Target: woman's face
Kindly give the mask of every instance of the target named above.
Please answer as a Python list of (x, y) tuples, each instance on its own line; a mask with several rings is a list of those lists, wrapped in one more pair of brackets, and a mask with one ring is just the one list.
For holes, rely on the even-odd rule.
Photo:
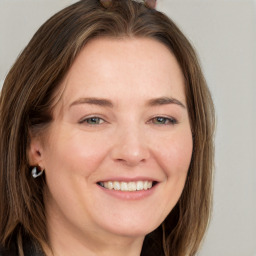
[(46, 212), (51, 229), (72, 232), (79, 235), (108, 236), (113, 235), (135, 237), (142, 237), (159, 226), (176, 204), (183, 190), (192, 154), (192, 138), (184, 90), (184, 81), (181, 70), (173, 54), (162, 44), (152, 39), (141, 38), (123, 39), (100, 38), (90, 41), (81, 52), (75, 61), (62, 84), (64, 91), (62, 98), (54, 110), (54, 119), (43, 139), (32, 139), (30, 151), (33, 159), (45, 169), (47, 187), (45, 195)]

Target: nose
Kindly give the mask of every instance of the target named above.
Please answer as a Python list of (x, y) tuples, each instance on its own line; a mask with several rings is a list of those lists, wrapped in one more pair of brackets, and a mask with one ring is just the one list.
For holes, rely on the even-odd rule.
[(119, 162), (131, 167), (134, 166), (139, 165), (139, 164), (144, 162), (150, 157), (150, 153), (145, 136), (139, 129), (133, 129), (122, 129), (116, 133), (114, 144), (111, 151), (111, 157), (114, 161)]

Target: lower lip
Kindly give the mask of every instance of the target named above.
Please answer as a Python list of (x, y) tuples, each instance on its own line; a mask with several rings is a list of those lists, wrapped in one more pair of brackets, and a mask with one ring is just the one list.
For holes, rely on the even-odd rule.
[(124, 191), (111, 189), (107, 189), (99, 185), (98, 186), (103, 192), (111, 196), (115, 197), (119, 199), (126, 200), (138, 200), (143, 199), (151, 195), (155, 190), (158, 184), (156, 184), (151, 188), (147, 190), (133, 191)]

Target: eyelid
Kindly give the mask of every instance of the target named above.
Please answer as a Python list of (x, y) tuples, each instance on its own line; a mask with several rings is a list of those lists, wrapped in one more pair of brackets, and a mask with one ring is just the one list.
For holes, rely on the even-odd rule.
[[(98, 115), (89, 115), (91, 116), (86, 116), (82, 118), (77, 122), (80, 124), (88, 123), (87, 124), (87, 125), (91, 125), (92, 126), (96, 125), (100, 125), (107, 122), (106, 121), (106, 120)], [(93, 119), (93, 118), (102, 120), (104, 122), (97, 124), (98, 123), (94, 124), (91, 124), (87, 122), (89, 119)]]
[[(174, 125), (178, 124), (178, 120), (175, 118), (171, 116), (158, 115), (153, 117), (149, 120), (149, 122), (154, 124), (154, 125), (159, 125), (157, 126), (163, 125)], [(166, 123), (162, 124), (161, 123), (157, 124), (155, 124), (153, 122), (154, 119), (158, 119), (156, 118), (161, 118), (165, 119), (169, 121), (167, 124)]]
[[(151, 124), (159, 126), (166, 125), (174, 125), (178, 124), (178, 120), (172, 116), (158, 115), (156, 115), (152, 117), (146, 122)], [(107, 123), (106, 119), (100, 116), (100, 115), (95, 114), (93, 115), (86, 116), (82, 118), (77, 122), (80, 124), (84, 124), (84, 123), (90, 126), (103, 125), (101, 124)], [(154, 120), (158, 119), (156, 118), (160, 118), (164, 119), (169, 122), (167, 123), (154, 123)], [(87, 121), (94, 118), (102, 121), (101, 123), (97, 123), (91, 124), (88, 122)]]

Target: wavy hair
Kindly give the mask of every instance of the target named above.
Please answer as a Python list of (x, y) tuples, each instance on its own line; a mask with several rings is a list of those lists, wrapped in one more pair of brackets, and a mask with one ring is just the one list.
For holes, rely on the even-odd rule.
[(61, 82), (69, 70), (76, 57), (88, 41), (96, 37), (109, 37), (116, 38), (137, 37), (152, 38), (166, 45), (175, 56), (183, 73), (185, 80), (185, 92), (193, 138), (193, 152), (188, 174), (183, 192), (177, 204), (164, 221), (156, 230), (146, 236), (142, 250), (141, 255), (146, 256), (154, 255), (175, 256), (195, 255), (199, 247), (206, 230), (211, 212), (212, 190), (212, 175), (214, 155), (213, 137), (214, 133), (214, 109), (210, 93), (201, 70), (197, 56), (192, 46), (172, 20), (162, 13), (154, 9), (150, 9), (141, 2), (129, 0), (115, 0), (108, 7), (104, 6), (97, 0), (82, 0), (57, 13), (42, 25), (18, 58), (5, 79), (0, 98), (0, 233), (0, 244), (7, 246), (11, 239), (15, 239), (19, 248), (20, 255), (23, 255), (22, 248), (22, 237), (26, 234), (42, 245), (49, 245), (46, 227), (46, 221), (43, 194), (45, 183), (45, 178), (33, 180), (28, 162), (27, 151), (30, 144), (30, 132), (37, 134), (43, 131), (51, 122), (53, 109)]

